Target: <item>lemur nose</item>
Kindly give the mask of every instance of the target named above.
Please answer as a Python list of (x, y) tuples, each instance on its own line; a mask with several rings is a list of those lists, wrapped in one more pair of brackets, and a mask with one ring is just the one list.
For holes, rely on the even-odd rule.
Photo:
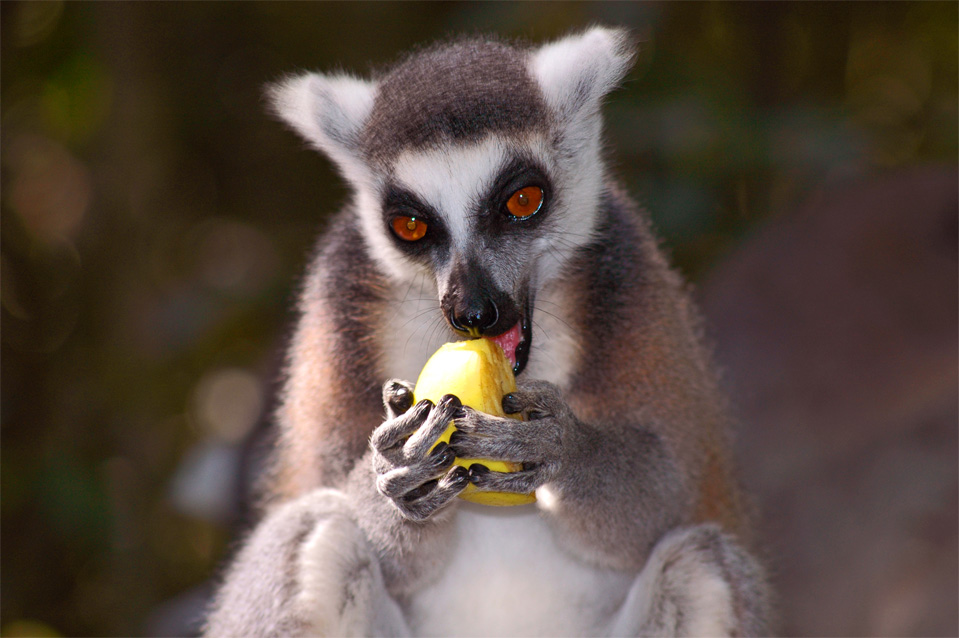
[(454, 329), (475, 334), (482, 334), (494, 326), (499, 321), (499, 311), (495, 303), (491, 299), (453, 309), (449, 316), (449, 320)]

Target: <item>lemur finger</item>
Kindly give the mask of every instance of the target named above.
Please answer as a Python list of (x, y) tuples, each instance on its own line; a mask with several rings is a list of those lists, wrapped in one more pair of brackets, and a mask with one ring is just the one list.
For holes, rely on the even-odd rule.
[(442, 443), (425, 459), (419, 463), (390, 470), (379, 475), (376, 480), (376, 487), (383, 495), (391, 499), (402, 499), (407, 500), (418, 497), (418, 491), (422, 491), (428, 484), (433, 483), (447, 472), (454, 462), (455, 454), (448, 445)]
[(515, 419), (492, 416), (464, 405), (456, 419), (456, 427), (458, 431), (492, 437), (509, 436), (515, 433), (516, 429), (524, 426)]
[(450, 445), (458, 458), (484, 458), (494, 460), (522, 463), (540, 460), (543, 456), (535, 448), (523, 442), (512, 439), (472, 435), (457, 431), (451, 436)]
[(544, 465), (538, 465), (515, 472), (506, 473), (493, 471), (481, 464), (471, 464), (469, 471), (469, 479), (479, 490), (529, 494), (546, 482), (548, 478), (548, 468)]
[(505, 394), (502, 400), (502, 408), (505, 413), (510, 414), (518, 414), (523, 412), (527, 405), (526, 397), (518, 392)]
[(402, 513), (409, 519), (415, 521), (423, 521), (448, 504), (469, 485), (469, 473), (467, 469), (461, 466), (454, 466), (444, 476), (429, 487), (425, 486), (422, 494), (410, 495), (407, 499), (403, 499), (398, 502), (394, 501)]
[(429, 415), (425, 422), (408, 440), (404, 445), (404, 452), (409, 459), (418, 459), (425, 455), (434, 446), (436, 442), (449, 426), (450, 421), (462, 414), (462, 405), (459, 399), (453, 395), (448, 395), (443, 396)]
[[(561, 441), (562, 422), (553, 418), (540, 418), (522, 422), (515, 419), (496, 417), (465, 407), (461, 418), (456, 419), (457, 432), (468, 436), (456, 438), (456, 447), (465, 446), (488, 446), (481, 449), (491, 452), (505, 446), (515, 458), (493, 457), (501, 460), (530, 461), (537, 461), (560, 453), (562, 448)], [(458, 449), (458, 456), (464, 456), (463, 450)], [(487, 442), (479, 441), (486, 438)]]
[(376, 450), (383, 453), (398, 445), (419, 429), (426, 420), (433, 407), (432, 402), (424, 399), (400, 416), (387, 420), (374, 431), (371, 437), (371, 445)]
[(502, 409), (508, 414), (517, 414), (521, 415), (524, 421), (530, 421), (539, 420), (553, 415), (547, 402), (543, 401), (543, 396), (518, 390), (504, 396), (502, 402)]
[(509, 414), (521, 414), (526, 421), (533, 421), (551, 417), (566, 417), (569, 409), (558, 387), (551, 383), (539, 380), (524, 380), (518, 390), (504, 396), (502, 405), (505, 412)]
[(387, 414), (387, 419), (393, 419), (403, 414), (413, 406), (413, 391), (414, 387), (411, 383), (397, 379), (390, 379), (384, 385), (382, 391), (382, 398)]

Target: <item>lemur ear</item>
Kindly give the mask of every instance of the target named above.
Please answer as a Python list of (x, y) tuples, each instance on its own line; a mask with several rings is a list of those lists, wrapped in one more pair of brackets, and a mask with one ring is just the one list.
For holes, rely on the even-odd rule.
[(629, 70), (634, 58), (634, 49), (626, 30), (600, 27), (594, 27), (584, 32), (544, 45), (533, 52), (530, 69), (540, 86), (547, 104), (564, 120), (595, 113), (602, 97), (615, 88)]
[(324, 153), (339, 166), (348, 178), (357, 176), (357, 171), (362, 171), (363, 163), (359, 154), (360, 134), (372, 108), (376, 92), (376, 84), (347, 75), (328, 76), (316, 73), (308, 73), (303, 75), (290, 77), (269, 86), (267, 92), (275, 113), (301, 135), (315, 148)]

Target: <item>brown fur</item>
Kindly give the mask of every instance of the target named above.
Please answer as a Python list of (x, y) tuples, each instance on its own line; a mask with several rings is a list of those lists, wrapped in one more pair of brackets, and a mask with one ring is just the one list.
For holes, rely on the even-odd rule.
[[(694, 504), (686, 522), (714, 522), (730, 532), (742, 534), (750, 527), (738, 486), (732, 474), (729, 434), (730, 423), (708, 350), (702, 343), (699, 317), (680, 276), (669, 265), (643, 214), (630, 207), (631, 230), (638, 235), (640, 260), (627, 275), (637, 289), (624, 316), (615, 319), (615, 334), (606, 344), (594, 344), (584, 353), (566, 398), (579, 418), (592, 422), (616, 422), (640, 409), (640, 419), (658, 432), (681, 461)], [(589, 315), (588, 263), (574, 267), (574, 276), (564, 280), (574, 325), (583, 335), (594, 331), (597, 318)]]
[[(341, 233), (332, 233), (319, 246), (318, 260), (308, 275), (300, 304), (301, 320), (290, 344), (286, 386), (278, 415), (280, 435), (272, 485), (268, 487), (269, 496), (281, 500), (291, 499), (317, 487), (342, 485), (357, 459), (367, 451), (370, 433), (383, 419), (381, 388), (383, 381), (376, 338), (377, 332), (387, 321), (382, 278), (364, 257), (348, 224), (341, 224)], [(319, 262), (337, 255), (351, 265), (349, 277), (319, 267)], [(338, 310), (330, 310), (335, 301)]]

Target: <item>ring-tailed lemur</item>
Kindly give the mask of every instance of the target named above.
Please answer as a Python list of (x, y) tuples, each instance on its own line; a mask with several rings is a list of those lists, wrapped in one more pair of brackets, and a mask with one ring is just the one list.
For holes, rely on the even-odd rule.
[[(217, 597), (207, 628), (209, 635), (600, 635), (741, 635), (767, 632), (767, 597), (762, 570), (748, 552), (748, 530), (728, 460), (727, 417), (684, 285), (668, 265), (643, 215), (610, 180), (602, 156), (600, 102), (628, 71), (633, 54), (624, 31), (598, 27), (534, 49), (475, 37), (451, 41), (412, 54), (374, 81), (311, 73), (281, 81), (271, 91), (277, 114), (338, 166), (355, 193), (321, 240), (302, 292), (300, 321), (289, 351), (274, 492), (279, 498), (236, 556)], [(526, 416), (521, 426), (462, 407), (455, 397), (412, 405), (410, 380), (441, 343), (480, 334), (501, 344), (518, 374), (519, 391), (503, 398), (505, 411)], [(454, 498), (471, 482), (479, 488), (536, 494), (536, 504), (508, 509), (476, 505)], [(453, 456), (502, 459), (523, 464), (511, 475), (452, 465)], [(430, 450), (451, 418), (460, 430), (448, 444)]]

